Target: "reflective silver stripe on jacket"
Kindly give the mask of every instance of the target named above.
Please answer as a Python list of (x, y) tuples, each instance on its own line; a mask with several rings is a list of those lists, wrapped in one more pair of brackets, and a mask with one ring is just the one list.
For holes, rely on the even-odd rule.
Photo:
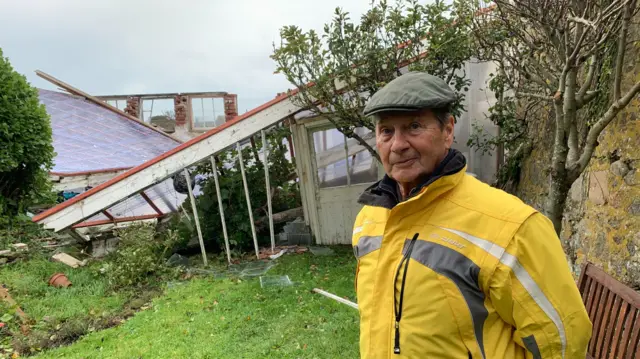
[[(470, 311), (472, 317), (475, 336), (483, 358), (486, 358), (485, 354), (483, 338), (483, 330), (484, 324), (488, 315), (488, 311), (484, 305), (485, 295), (480, 289), (478, 280), (480, 269), (474, 262), (462, 254), (448, 247), (435, 243), (422, 240), (417, 240), (411, 253), (411, 258), (434, 271), (450, 279), (459, 289)], [(404, 253), (409, 240), (406, 240)]]
[(382, 242), (382, 236), (361, 236), (357, 244), (354, 248), (354, 254), (357, 259), (361, 258), (361, 257), (374, 251), (380, 249)]
[(464, 238), (470, 242), (481, 248), (499, 260), (503, 264), (511, 269), (518, 280), (536, 303), (552, 321), (555, 325), (558, 331), (561, 342), (562, 350), (562, 358), (564, 358), (566, 349), (566, 337), (564, 325), (558, 312), (531, 276), (518, 261), (516, 257), (506, 252), (506, 249), (494, 243), (484, 239), (476, 237), (460, 231), (440, 227), (444, 230)]

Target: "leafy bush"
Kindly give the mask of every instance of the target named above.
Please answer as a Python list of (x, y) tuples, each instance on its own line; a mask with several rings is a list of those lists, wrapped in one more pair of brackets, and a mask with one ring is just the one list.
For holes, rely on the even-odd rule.
[(51, 185), (48, 179), (48, 172), (52, 167), (54, 152), (52, 144), (52, 131), (49, 118), (44, 106), (40, 104), (37, 90), (29, 85), (24, 76), (16, 73), (0, 49), (0, 216), (7, 214), (11, 216), (21, 212), (28, 206), (45, 202), (50, 204), (54, 200), (52, 196)]
[(154, 227), (147, 225), (132, 226), (119, 231), (118, 236), (120, 240), (117, 250), (108, 256), (100, 271), (107, 276), (109, 284), (114, 288), (128, 287), (146, 284), (155, 276), (168, 273), (169, 269), (165, 263), (167, 253), (182, 240), (174, 231), (169, 230), (162, 234), (157, 234)]
[[(247, 206), (237, 151), (233, 149), (218, 154), (217, 170), (220, 183), (220, 189), (227, 229), (232, 250), (243, 251), (252, 248), (253, 242)], [(290, 132), (285, 128), (278, 128), (267, 136), (269, 143), (269, 168), (270, 184), (274, 192), (272, 199), (273, 213), (301, 206), (301, 202), (298, 183), (289, 180), (296, 167), (284, 157), (288, 148), (283, 144), (283, 140)], [(207, 243), (207, 249), (224, 250), (224, 240), (214, 179), (212, 175), (211, 163), (207, 162), (197, 167), (197, 173), (209, 176), (200, 183), (204, 193), (197, 197), (197, 205), (204, 238)], [(262, 154), (257, 162), (255, 158), (257, 154), (250, 146), (242, 150), (247, 180), (249, 185), (251, 203), (255, 222), (267, 216), (267, 197)], [(194, 230), (188, 220), (183, 219), (176, 225), (182, 235), (195, 236)], [(269, 223), (263, 220), (261, 225), (257, 227), (258, 234), (263, 240), (268, 241)], [(256, 139), (256, 148), (262, 148), (262, 140)], [(232, 168), (223, 167), (222, 163), (233, 164)], [(190, 212), (192, 208), (188, 205), (185, 209)]]

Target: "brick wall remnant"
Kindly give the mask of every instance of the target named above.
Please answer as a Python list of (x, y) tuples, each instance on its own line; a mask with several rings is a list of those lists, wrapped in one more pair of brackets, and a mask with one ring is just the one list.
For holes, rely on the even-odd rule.
[(139, 108), (140, 110), (140, 98), (138, 97), (128, 97), (127, 100), (127, 104), (124, 110), (124, 112), (128, 114), (137, 118), (139, 118), (140, 113)]
[(228, 94), (223, 97), (224, 102), (225, 118), (225, 122), (227, 122), (234, 118), (238, 116), (237, 99), (237, 95), (235, 94)]
[(175, 115), (176, 127), (183, 127), (187, 124), (188, 114), (189, 114), (188, 107), (188, 96), (179, 95), (174, 98), (174, 109)]

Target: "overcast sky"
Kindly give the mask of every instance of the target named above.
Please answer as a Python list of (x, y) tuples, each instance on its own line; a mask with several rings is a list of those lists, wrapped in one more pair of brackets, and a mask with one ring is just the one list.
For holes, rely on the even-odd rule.
[(279, 42), (279, 29), (285, 25), (297, 25), (305, 30), (314, 29), (321, 31), (323, 24), (330, 20), (336, 6), (340, 6), (351, 13), (354, 20), (369, 8), (371, 0), (173, 0), (169, 1), (161, 0), (0, 0), (0, 47), (18, 72), (23, 73), (35, 87), (56, 90), (54, 86), (35, 75), (34, 70), (41, 70), (93, 95), (172, 92), (223, 91), (238, 94), (239, 112), (242, 113), (270, 100), (291, 86), (281, 75), (274, 75), (275, 64), (270, 58), (273, 42)]

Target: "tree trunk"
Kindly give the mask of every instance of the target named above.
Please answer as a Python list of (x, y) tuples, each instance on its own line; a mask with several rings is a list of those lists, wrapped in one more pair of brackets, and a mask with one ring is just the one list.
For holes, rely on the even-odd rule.
[[(285, 211), (273, 214), (273, 223), (276, 224), (293, 220), (304, 215), (303, 207), (299, 207), (291, 209)], [(257, 228), (261, 230), (265, 229), (268, 225), (269, 221), (268, 217), (262, 217), (254, 222)]]
[(565, 115), (562, 104), (559, 100), (554, 101), (555, 115), (555, 133), (549, 190), (544, 208), (545, 213), (553, 223), (555, 230), (559, 237), (562, 226), (562, 219), (567, 196), (569, 189), (567, 174), (566, 163), (569, 150), (567, 142), (567, 132), (565, 132)]
[(549, 187), (549, 193), (547, 197), (544, 210), (546, 215), (552, 221), (555, 230), (559, 237), (562, 227), (562, 221), (566, 202), (570, 187), (566, 176), (562, 177), (557, 177), (552, 174)]

